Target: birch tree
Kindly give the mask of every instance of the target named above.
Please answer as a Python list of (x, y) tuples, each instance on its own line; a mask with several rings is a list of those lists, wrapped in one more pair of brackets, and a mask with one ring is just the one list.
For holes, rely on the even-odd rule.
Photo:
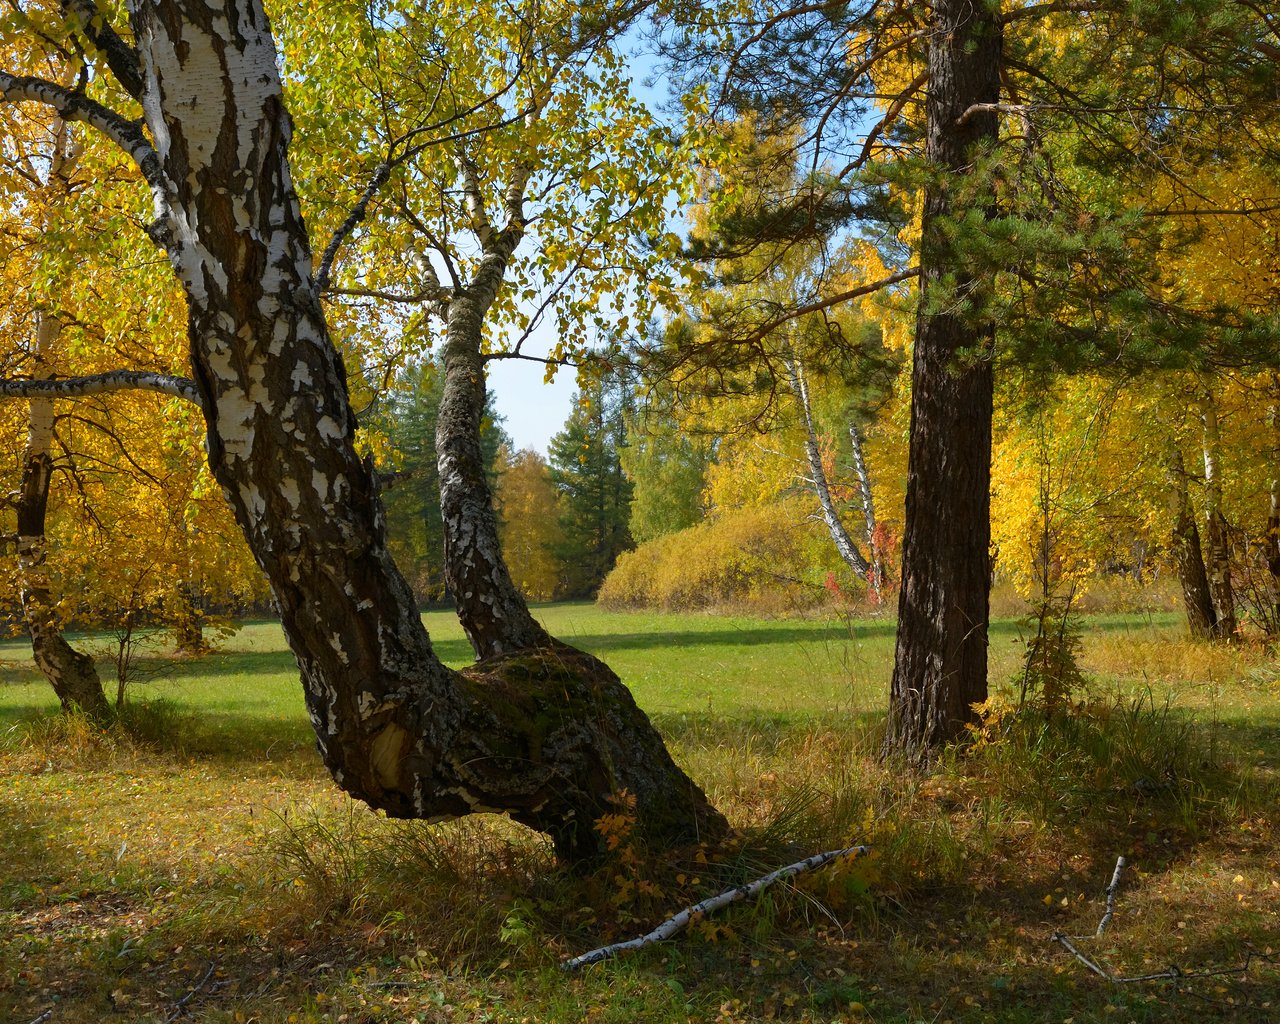
[[(645, 3), (482, 3), (454, 10), (386, 0), (293, 11), (284, 19), (285, 63), (300, 70), (300, 81), (290, 88), (301, 113), (330, 126), (303, 142), (304, 193), (351, 186), (350, 172), (333, 166), (333, 153), (355, 150), (371, 161), (361, 223), (344, 249), (328, 252), (318, 273), (335, 301), (380, 304), (411, 346), (441, 336), (444, 388), (436, 435), (448, 586), (470, 641), (480, 658), (551, 642), (529, 611), (502, 558), (493, 501), (478, 442), (489, 360), (524, 357), (529, 334), (542, 322), (554, 331), (548, 371), (585, 350), (597, 331), (624, 332), (664, 278), (653, 248), (635, 243), (638, 232), (659, 237), (676, 151), (657, 120), (632, 94), (625, 55), (616, 42)], [(346, 56), (336, 63), (328, 55), (335, 41)]]
[(96, 95), (33, 75), (0, 72), (0, 93), (8, 103), (40, 103), (105, 135), (131, 157), (153, 200), (152, 237), (164, 250), (187, 298), (192, 378), (207, 425), (209, 465), (273, 591), (286, 637), (298, 661), (307, 705), (322, 758), (339, 786), (392, 817), (436, 819), (495, 810), (549, 834), (565, 859), (591, 855), (600, 845), (591, 823), (624, 787), (636, 797), (638, 822), (655, 842), (676, 842), (724, 827), (723, 820), (671, 760), (657, 734), (621, 684), (584, 654), (519, 655), (460, 676), (436, 658), (407, 584), (388, 554), (375, 473), (354, 445), (356, 428), (342, 359), (331, 341), (288, 157), (293, 125), (285, 106), (272, 31), (258, 0), (130, 0), (127, 29), (117, 30), (90, 0), (67, 0), (66, 13), (80, 46), (93, 56), (92, 85), (109, 72), (117, 85)]

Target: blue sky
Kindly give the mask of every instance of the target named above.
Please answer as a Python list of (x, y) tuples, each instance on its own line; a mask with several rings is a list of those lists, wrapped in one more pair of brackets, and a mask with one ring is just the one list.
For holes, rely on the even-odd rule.
[[(488, 364), (488, 386), (495, 396), (495, 407), (504, 418), (504, 428), (512, 438), (516, 449), (531, 448), (545, 456), (550, 438), (560, 431), (569, 415), (576, 386), (576, 374), (572, 368), (561, 368), (552, 384), (543, 384), (544, 364), (520, 360), (495, 360)], [(532, 354), (545, 355), (546, 347), (535, 347), (528, 350)]]

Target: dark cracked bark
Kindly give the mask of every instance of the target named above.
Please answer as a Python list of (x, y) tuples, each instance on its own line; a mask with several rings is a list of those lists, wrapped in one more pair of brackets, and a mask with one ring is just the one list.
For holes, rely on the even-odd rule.
[(963, 0), (935, 1), (928, 48), (929, 91), (926, 102), (926, 157), (939, 174), (926, 190), (922, 230), (921, 293), (914, 349), (913, 385), (899, 620), (885, 749), (917, 761), (963, 733), (965, 724), (974, 719), (973, 705), (986, 699), (990, 519), (990, 469), (993, 386), (989, 355), (994, 339), (994, 327), (971, 312), (968, 319), (938, 298), (944, 276), (953, 279), (954, 298), (981, 288), (982, 282), (966, 272), (962, 256), (948, 240), (940, 222), (963, 212), (951, 205), (952, 180), (969, 172), (975, 152), (997, 141), (997, 114), (974, 106), (997, 102), (1002, 48), (998, 14), (992, 6)]
[(342, 363), (328, 335), (312, 273), (311, 254), (286, 160), (291, 125), (282, 101), (273, 40), (258, 0), (135, 0), (130, 6), (145, 87), (142, 99), (155, 154), (131, 139), (128, 124), (106, 127), (125, 138), (152, 186), (160, 216), (152, 233), (166, 246), (189, 301), (192, 368), (209, 429), (209, 464), (272, 587), (286, 637), (299, 663), (306, 701), (324, 763), (344, 790), (392, 816), (433, 820), (484, 810), (501, 812), (551, 835), (562, 855), (581, 858), (598, 850), (600, 840), (589, 825), (618, 790), (635, 794), (638, 825), (655, 843), (672, 845), (721, 828), (724, 821), (667, 755), (660, 739), (614, 677), (575, 654), (555, 650), (457, 674), (436, 659), (410, 591), (387, 551), (383, 514), (371, 468), (357, 455)]
[(1173, 518), (1171, 544), (1175, 567), (1181, 588), (1190, 633), (1194, 638), (1209, 639), (1215, 635), (1217, 621), (1204, 560), (1199, 532), (1189, 496), (1186, 473), (1181, 451), (1171, 442), (1167, 462), (1168, 474), (1171, 490), (1171, 510)]
[[(437, 422), (436, 443), (445, 544), (444, 568), (446, 581), (457, 605), (459, 618), (477, 657), (482, 659), (546, 645), (552, 640), (532, 615), (525, 600), (512, 579), (501, 552), (497, 521), (481, 448), (481, 423), (485, 402), (485, 369), (481, 354), (483, 316), (491, 302), (475, 295), (472, 288), (450, 300), (448, 311), (448, 338), (444, 352), (444, 389)], [(496, 282), (489, 294), (496, 294)]]

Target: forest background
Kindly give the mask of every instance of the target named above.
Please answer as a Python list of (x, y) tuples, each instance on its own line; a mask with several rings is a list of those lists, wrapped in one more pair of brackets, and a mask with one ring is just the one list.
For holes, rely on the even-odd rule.
[[(657, 275), (665, 306), (610, 292), (618, 277), (579, 273), (545, 280), (495, 328), (494, 352), (576, 288), (575, 305), (558, 309), (583, 325), (555, 351), (582, 375), (572, 414), (547, 452), (517, 451), (501, 431), (502, 409), (488, 406), (484, 442), (511, 572), (533, 600), (595, 597), (614, 607), (746, 608), (775, 613), (830, 607), (891, 608), (900, 555), (909, 434), (912, 280), (838, 304), (825, 299), (850, 281), (876, 276), (918, 229), (917, 199), (886, 177), (856, 187), (874, 192), (879, 208), (778, 241), (762, 223), (746, 255), (716, 256), (714, 245), (768, 208), (788, 211), (828, 173), (805, 168), (821, 151), (784, 124), (771, 139), (762, 118), (743, 105), (727, 127), (701, 108), (680, 168), (611, 157), (565, 169), (581, 186), (559, 211), (583, 217), (592, 187), (629, 275)], [(1264, 356), (1217, 360), (1203, 345), (1204, 358), (1173, 369), (1156, 361), (1062, 374), (1010, 355), (999, 363), (992, 475), (992, 584), (1039, 604), (1069, 596), (1078, 605), (1122, 590), (1140, 605), (1186, 599), (1193, 631), (1223, 636), (1277, 631), (1280, 387)], [(47, 532), (58, 614), (64, 625), (121, 629), (136, 621), (184, 629), (263, 605), (265, 590), (200, 461), (202, 424), (182, 402), (114, 392), (56, 413)], [(69, 378), (122, 364), (164, 371), (181, 363), (186, 327), (162, 266), (136, 257), (141, 219), (126, 172), (89, 134), (7, 107), (6, 373)], [(423, 604), (445, 598), (434, 434), (443, 381), (423, 314), (382, 300), (368, 263), (350, 260), (351, 286), (333, 294), (334, 315), (343, 320), (367, 447), (382, 469), (392, 546)], [(1205, 140), (1168, 130), (1159, 159), (1179, 166), (1142, 211), (1156, 223), (1161, 295), (1203, 311), (1273, 309), (1277, 276), (1276, 187), (1269, 146), (1207, 149)], [(352, 190), (362, 178), (333, 163), (334, 133), (374, 133), (358, 106), (335, 117), (333, 82), (357, 69), (310, 65), (294, 104), (327, 103), (332, 126), (301, 148), (302, 184), (319, 223), (347, 208), (314, 189), (340, 173)], [(615, 56), (597, 58), (602, 72), (592, 86), (625, 139), (671, 134), (671, 121), (637, 99)], [(915, 131), (909, 89), (879, 105), (882, 155), (907, 159)], [(769, 342), (733, 337), (750, 310), (799, 310), (822, 307), (775, 324)], [(16, 546), (4, 558), (8, 623), (21, 629)], [(606, 172), (652, 202), (638, 214), (595, 185)], [(1, 407), (15, 454), (29, 419), (24, 403)], [(315, 27), (282, 19), (285, 57), (312, 39)], [(1053, 45), (1070, 43), (1069, 17), (1043, 23)], [(7, 492), (18, 493), (23, 461), (6, 462)], [(692, 81), (678, 114), (707, 101)], [(138, 283), (122, 304), (116, 282), (127, 271)], [(387, 82), (367, 80), (368, 97), (386, 97)], [(1115, 187), (1080, 175), (1073, 188)], [(1042, 144), (1069, 148), (1083, 140), (1063, 137)], [(702, 340), (715, 359), (688, 356)], [(612, 318), (594, 307), (617, 300)]]
[[(4, 614), (31, 637), (32, 668), (6, 666), (3, 747), (3, 998), (28, 1019), (96, 1020), (133, 1000), (153, 1017), (366, 1019), (395, 997), (430, 1020), (456, 995), (472, 1019), (657, 1019), (626, 1004), (659, 1004), (666, 1019), (990, 1019), (984, 1003), (1076, 1012), (1060, 931), (1090, 916), (1118, 850), (1139, 858), (1124, 928), (1097, 945), (1166, 987), (1113, 996), (1105, 969), (1085, 1002), (1094, 1018), (1161, 1019), (1187, 994), (1205, 1020), (1275, 1005), (1275, 634), (1280, 631), (1278, 23), (1266, 3), (1147, 0), (813, 4), (333, 3), (264, 9), (256, 0), (13, 0), (0, 13), (0, 424), (4, 431)], [(872, 852), (696, 931), (705, 943), (565, 984), (558, 954), (612, 939), (798, 854), (866, 840)], [(579, 399), (545, 459), (506, 442), (484, 376), (501, 359), (578, 375)], [(668, 78), (669, 110), (631, 86), (639, 39)], [(1181, 607), (1187, 638), (1156, 615), (1074, 622), (1092, 607)], [(111, 708), (83, 633), (105, 629), (118, 679)], [(192, 713), (129, 690), (148, 671)], [(279, 616), (208, 649), (268, 600)], [(991, 595), (1030, 623), (990, 627)], [(627, 613), (527, 600), (592, 596)], [(650, 721), (600, 655), (625, 668)], [(746, 624), (690, 610), (772, 615)]]

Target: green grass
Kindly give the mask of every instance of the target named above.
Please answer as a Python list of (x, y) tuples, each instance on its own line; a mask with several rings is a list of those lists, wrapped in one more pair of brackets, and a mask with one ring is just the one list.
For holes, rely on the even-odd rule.
[[(1098, 616), (1087, 619), (1082, 662), (1091, 679), (1088, 708), (1059, 723), (1020, 718), (1001, 741), (948, 757), (927, 777), (901, 773), (874, 758), (892, 661), (891, 622), (613, 613), (580, 604), (537, 608), (551, 632), (604, 658), (633, 689), (685, 764), (742, 831), (728, 848), (653, 858), (639, 849), (582, 878), (558, 872), (543, 841), (500, 819), (476, 818), (434, 827), (388, 821), (345, 799), (318, 765), (294, 664), (274, 622), (251, 622), (212, 656), (177, 661), (158, 648), (144, 660), (129, 724), (106, 732), (61, 716), (24, 643), (0, 643), (0, 1020), (25, 1023), (52, 1009), (49, 1022), (160, 1021), (183, 1015), (196, 1022), (689, 1021), (1263, 1021), (1280, 1017), (1280, 971), (1265, 961), (1240, 974), (1168, 984), (1109, 987), (1048, 941), (1052, 931), (1092, 932), (1116, 854), (1133, 857), (1111, 930), (1090, 948), (1123, 973), (1178, 965), (1187, 971), (1240, 963), (1247, 946), (1280, 951), (1280, 875), (1275, 768), (1280, 762), (1280, 692), (1275, 661), (1261, 648), (1188, 644), (1174, 615)], [(810, 851), (868, 839), (876, 854), (774, 891), (664, 946), (568, 979), (556, 969), (559, 958), (642, 931), (682, 905)], [(999, 621), (991, 638), (992, 684), (1010, 681), (1021, 663), (1020, 627)], [(458, 666), (471, 657), (453, 616), (436, 611), (424, 617), (442, 658)]]

